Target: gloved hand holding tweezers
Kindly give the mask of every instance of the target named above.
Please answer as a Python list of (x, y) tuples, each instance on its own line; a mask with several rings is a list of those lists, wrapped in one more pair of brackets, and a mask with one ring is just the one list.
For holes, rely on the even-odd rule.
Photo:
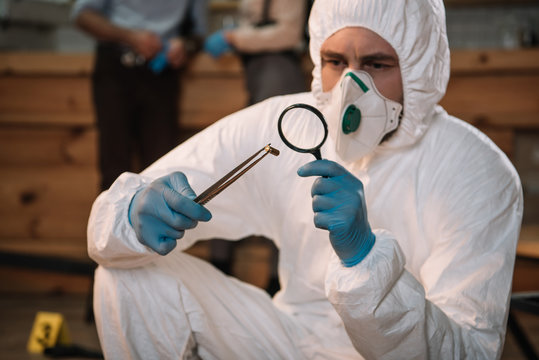
[(279, 156), (279, 151), (268, 144), (235, 168), (197, 197), (188, 182), (184, 174), (180, 172), (175, 172), (157, 179), (146, 187), (140, 190), (133, 196), (128, 212), (128, 217), (140, 243), (145, 245), (160, 254), (164, 256), (175, 248), (177, 240), (183, 237), (185, 230), (195, 228), (199, 221), (207, 221), (211, 220), (211, 214), (206, 208), (202, 206), (234, 182), (269, 153), (275, 156)]

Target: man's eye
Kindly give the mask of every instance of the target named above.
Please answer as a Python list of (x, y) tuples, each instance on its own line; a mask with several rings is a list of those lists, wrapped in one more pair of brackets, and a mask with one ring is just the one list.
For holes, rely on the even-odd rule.
[(369, 62), (365, 64), (364, 63), (364, 67), (378, 70), (379, 69), (385, 69), (391, 67), (391, 65), (385, 63), (379, 62)]
[(337, 67), (344, 66), (345, 64), (342, 60), (338, 59), (322, 59), (323, 64), (328, 65), (335, 67)]

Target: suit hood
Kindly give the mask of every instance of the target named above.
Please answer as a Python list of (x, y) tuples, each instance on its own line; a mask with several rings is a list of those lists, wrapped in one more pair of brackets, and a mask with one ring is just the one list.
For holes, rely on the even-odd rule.
[(315, 0), (309, 20), (310, 44), (310, 53), (314, 66), (313, 72), (312, 91), (319, 106), (323, 106), (328, 97), (322, 92), (320, 50), (323, 42), (336, 32), (346, 27), (363, 27), (375, 32), (389, 43), (395, 50), (399, 58), (403, 89), (403, 116), (399, 128), (389, 141), (382, 144), (383, 147), (396, 148), (413, 144), (425, 133), (436, 105), (445, 93), (449, 78), (450, 60), (445, 21), (445, 12), (442, 0)]

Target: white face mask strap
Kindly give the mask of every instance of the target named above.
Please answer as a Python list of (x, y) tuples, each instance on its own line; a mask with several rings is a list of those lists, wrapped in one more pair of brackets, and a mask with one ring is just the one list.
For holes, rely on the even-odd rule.
[(402, 106), (400, 103), (390, 100), (386, 100), (385, 102), (388, 115), (385, 132), (387, 133), (396, 129), (398, 126), (402, 117), (403, 112), (402, 111)]

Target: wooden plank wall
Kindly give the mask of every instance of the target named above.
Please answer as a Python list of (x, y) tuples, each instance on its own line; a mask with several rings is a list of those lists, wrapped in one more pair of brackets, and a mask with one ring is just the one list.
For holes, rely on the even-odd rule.
[[(19, 254), (60, 257), (90, 263), (86, 250), (86, 225), (92, 203), (98, 194), (99, 174), (97, 164), (97, 135), (91, 97), (90, 76), (93, 58), (88, 54), (63, 55), (40, 53), (0, 53), (0, 145), (0, 252)], [(247, 101), (240, 65), (234, 57), (225, 57), (217, 61), (203, 56), (191, 65), (184, 76), (183, 93), (179, 100), (181, 125), (187, 132), (195, 132), (224, 116), (242, 108)], [(31, 291), (39, 292), (54, 291), (87, 292), (90, 283), (87, 276), (40, 272), (0, 265), (0, 291)], [(202, 245), (190, 251), (201, 257), (207, 256), (207, 249)], [(209, 103), (200, 100), (209, 98), (214, 99)]]
[(511, 158), (514, 151), (516, 131), (539, 130), (539, 50), (521, 50), (517, 51), (497, 50), (490, 51), (471, 51), (453, 52), (451, 60), (451, 77), (445, 97), (441, 100), (441, 105), (451, 114), (472, 124), (487, 134)]
[[(92, 56), (87, 54), (2, 53), (0, 59), (0, 251), (21, 254), (56, 256), (90, 262), (86, 253), (86, 225), (91, 205), (98, 193), (99, 174), (97, 168), (97, 135), (91, 100), (89, 77), (92, 64)], [(454, 52), (452, 59), (452, 75), (447, 94), (441, 103), (449, 112), (477, 126), (484, 131), (511, 157), (514, 150), (515, 132), (523, 129), (539, 130), (539, 50), (530, 51), (479, 51)], [(232, 55), (216, 61), (201, 54), (188, 68), (183, 78), (183, 93), (179, 100), (180, 112), (180, 125), (187, 131), (196, 132), (224, 116), (242, 108), (247, 100), (239, 60)], [(88, 277), (53, 274), (39, 276), (35, 270), (22, 270), (0, 265), (0, 291), (55, 291), (86, 292), (90, 283)], [(207, 249), (200, 247), (193, 250), (198, 256), (207, 257)], [(310, 75), (310, 62), (306, 59), (305, 72)], [(244, 277), (253, 277), (244, 270)]]

